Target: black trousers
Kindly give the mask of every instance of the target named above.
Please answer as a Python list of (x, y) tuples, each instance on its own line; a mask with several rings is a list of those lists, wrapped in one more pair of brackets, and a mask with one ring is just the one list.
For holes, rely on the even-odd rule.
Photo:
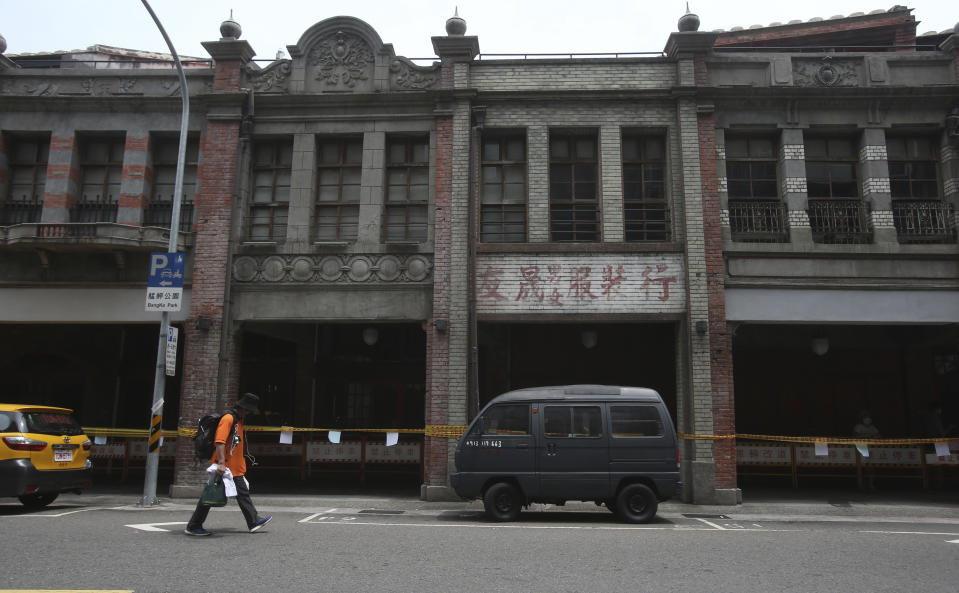
[[(250, 496), (248, 484), (245, 477), (234, 477), (237, 493), (236, 500), (246, 521), (248, 528), (252, 528), (258, 519), (257, 512)], [(188, 529), (194, 529), (202, 527), (209, 513), (211, 507), (204, 505), (201, 498), (187, 526)]]

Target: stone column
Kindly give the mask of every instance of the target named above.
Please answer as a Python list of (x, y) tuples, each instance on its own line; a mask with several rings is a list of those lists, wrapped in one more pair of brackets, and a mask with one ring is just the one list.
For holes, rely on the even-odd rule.
[(790, 238), (790, 242), (796, 246), (811, 249), (813, 241), (808, 212), (808, 194), (805, 164), (804, 138), (802, 129), (792, 128), (784, 128), (781, 133), (781, 140), (779, 160), (781, 175), (781, 194), (786, 204)]
[(311, 133), (301, 133), (294, 135), (289, 208), (286, 240), (282, 247), (288, 253), (308, 253), (314, 237), (314, 215), (316, 164), (316, 136)]
[[(451, 98), (438, 101), (436, 111), (434, 233), (434, 268), (433, 319), (427, 325), (427, 381), (426, 426), (462, 425), (466, 423), (470, 386), (470, 346), (476, 338), (470, 332), (472, 316), (469, 294), (473, 283), (470, 228), (470, 182), (471, 104), (468, 98)], [(434, 49), (442, 62), (442, 84), (445, 89), (456, 90), (469, 88), (470, 63), (479, 53), (478, 38), (465, 35), (465, 21), (455, 16), (447, 22), (447, 37), (432, 37)], [(425, 436), (425, 481), (421, 489), (421, 498), (428, 500), (452, 499), (454, 495), (449, 485), (449, 474), (452, 469), (455, 438), (429, 435)], [(446, 329), (440, 332), (436, 327), (437, 320), (445, 321)]]
[(65, 223), (70, 221), (71, 212), (78, 195), (80, 179), (79, 156), (76, 137), (73, 130), (55, 129), (51, 134), (43, 207), (41, 223)]
[(625, 233), (624, 226), (622, 164), (622, 155), (621, 148), (622, 140), (621, 129), (617, 126), (603, 126), (600, 130), (600, 162), (601, 170), (600, 174), (602, 193), (602, 230), (601, 235), (603, 243), (623, 242)]
[[(677, 353), (677, 360), (687, 362), (684, 383), (689, 389), (676, 389), (685, 396), (678, 406), (679, 432), (720, 437), (735, 433), (730, 344), (725, 322), (724, 289), (725, 273), (723, 261), (720, 200), (716, 157), (714, 109), (712, 104), (696, 99), (694, 89), (707, 82), (705, 56), (715, 41), (717, 34), (688, 31), (671, 34), (666, 49), (668, 57), (676, 62), (679, 85), (692, 91), (680, 96), (676, 102), (683, 179), (682, 198), (685, 206), (687, 297), (687, 316), (676, 344), (687, 352)], [(686, 439), (682, 448), (684, 500), (700, 504), (736, 504), (741, 496), (736, 485), (735, 440), (721, 439)]]
[(550, 241), (550, 234), (549, 223), (550, 219), (549, 202), (549, 132), (547, 126), (541, 125), (532, 125), (527, 130), (527, 161), (528, 191), (527, 210), (528, 242), (533, 243), (541, 243)]
[(128, 131), (126, 136), (121, 179), (120, 195), (118, 201), (117, 223), (138, 226), (142, 225), (144, 218), (144, 210), (149, 202), (153, 179), (153, 174), (150, 158), (151, 143), (149, 133), (143, 132)]
[(869, 207), (873, 232), (873, 242), (879, 244), (888, 243), (897, 244), (898, 240), (893, 218), (890, 181), (884, 129), (878, 128), (865, 128), (861, 136), (859, 155), (860, 177), (862, 181), (862, 200)]
[[(248, 94), (240, 91), (243, 67), (255, 55), (250, 45), (234, 36), (203, 44), (215, 61), (213, 96), (209, 100), (205, 133), (201, 139), (195, 203), (196, 221), (193, 279), (190, 314), (184, 326), (184, 358), (180, 413), (181, 428), (195, 428), (197, 418), (203, 414), (223, 410), (235, 400), (238, 373), (239, 335), (228, 315), (228, 298), (231, 267), (231, 244), (234, 228), (235, 197), (238, 193), (239, 175), (249, 175), (247, 168), (237, 171), (244, 143), (239, 136)], [(203, 468), (194, 463), (193, 447), (191, 440), (180, 438), (177, 444), (176, 461), (171, 496), (193, 496), (198, 494), (203, 482)]]

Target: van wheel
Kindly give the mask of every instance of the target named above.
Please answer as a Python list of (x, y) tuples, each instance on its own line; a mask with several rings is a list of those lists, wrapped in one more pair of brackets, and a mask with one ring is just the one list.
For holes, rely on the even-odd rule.
[(55, 493), (36, 493), (26, 494), (19, 497), (20, 502), (26, 507), (36, 509), (45, 507), (53, 502), (57, 498), (59, 493), (53, 492)]
[(658, 503), (654, 492), (647, 486), (643, 484), (631, 484), (624, 487), (619, 493), (616, 499), (616, 514), (628, 523), (646, 523), (652, 520), (657, 511)]
[(513, 485), (506, 482), (500, 482), (491, 486), (484, 495), (484, 507), (487, 514), (492, 520), (503, 522), (516, 520), (520, 514), (521, 508), (519, 493)]

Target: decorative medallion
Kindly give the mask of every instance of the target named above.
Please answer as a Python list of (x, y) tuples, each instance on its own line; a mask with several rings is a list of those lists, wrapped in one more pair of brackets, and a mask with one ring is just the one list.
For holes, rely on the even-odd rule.
[(333, 283), (415, 283), (428, 282), (431, 275), (432, 263), (429, 255), (363, 254), (359, 255), (266, 255), (238, 256), (233, 262), (233, 278), (235, 282), (300, 283), (328, 284)]
[(304, 282), (309, 280), (312, 278), (314, 271), (313, 263), (312, 259), (305, 257), (298, 257), (293, 260), (291, 271), (291, 275), (295, 281)]
[(391, 282), (399, 278), (401, 272), (399, 259), (396, 256), (388, 255), (381, 258), (377, 263), (377, 275), (382, 281)]
[(237, 281), (244, 282), (252, 281), (256, 276), (258, 268), (255, 258), (243, 256), (236, 259), (234, 263), (233, 270), (234, 277)]
[(310, 52), (310, 63), (318, 68), (316, 79), (324, 81), (327, 85), (334, 86), (342, 85), (349, 88), (355, 87), (358, 81), (363, 81), (369, 78), (369, 71), (374, 61), (374, 56), (367, 43), (358, 37), (338, 30), (333, 38), (321, 41), (318, 46)]
[(261, 274), (264, 279), (270, 282), (276, 282), (284, 279), (286, 272), (286, 265), (283, 258), (279, 256), (270, 256), (262, 264)]
[(351, 280), (355, 282), (364, 282), (370, 278), (373, 272), (370, 261), (364, 257), (358, 257), (351, 260), (348, 275)]
[(429, 260), (423, 256), (411, 256), (407, 261), (406, 266), (407, 270), (406, 271), (408, 278), (413, 281), (423, 281), (429, 274), (431, 266)]
[(318, 267), (320, 278), (327, 282), (334, 282), (340, 279), (343, 273), (344, 263), (339, 257), (333, 256), (322, 257)]
[(836, 61), (831, 56), (827, 56), (818, 61), (808, 60), (794, 60), (794, 79), (798, 85), (810, 86), (814, 85), (830, 87), (835, 86), (859, 86), (858, 75), (855, 65), (847, 60)]

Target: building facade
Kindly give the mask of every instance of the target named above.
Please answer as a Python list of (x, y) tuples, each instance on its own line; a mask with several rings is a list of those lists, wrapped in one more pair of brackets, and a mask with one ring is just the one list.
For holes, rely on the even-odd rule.
[[(423, 499), (446, 498), (456, 432), (493, 396), (509, 389), (542, 384), (591, 383), (644, 385), (661, 391), (683, 437), (684, 498), (691, 502), (733, 504), (740, 498), (735, 434), (848, 436), (857, 410), (870, 408), (885, 436), (918, 436), (922, 411), (932, 401), (959, 406), (959, 259), (957, 255), (959, 38), (952, 32), (917, 36), (912, 12), (899, 6), (889, 11), (735, 31), (699, 32), (695, 15), (685, 15), (660, 54), (484, 59), (460, 17), (447, 21), (447, 35), (432, 38), (438, 60), (423, 66), (396, 54), (368, 24), (349, 17), (328, 18), (305, 30), (284, 58), (262, 62), (231, 20), (205, 47), (213, 60), (185, 59), (191, 106), (180, 250), (189, 256), (185, 307), (174, 317), (183, 345), (176, 377), (168, 383), (165, 428), (191, 428), (199, 415), (228, 404), (238, 391), (255, 391), (264, 403), (263, 425), (302, 428), (302, 456), (312, 455), (328, 429), (363, 435), (395, 431), (420, 467)], [(20, 396), (76, 407), (85, 426), (146, 426), (156, 354), (156, 319), (142, 311), (148, 253), (167, 249), (181, 90), (168, 58), (98, 46), (85, 53), (0, 57), (0, 312), (9, 374)], [(188, 439), (177, 439), (172, 492), (186, 495), (200, 483)]]

